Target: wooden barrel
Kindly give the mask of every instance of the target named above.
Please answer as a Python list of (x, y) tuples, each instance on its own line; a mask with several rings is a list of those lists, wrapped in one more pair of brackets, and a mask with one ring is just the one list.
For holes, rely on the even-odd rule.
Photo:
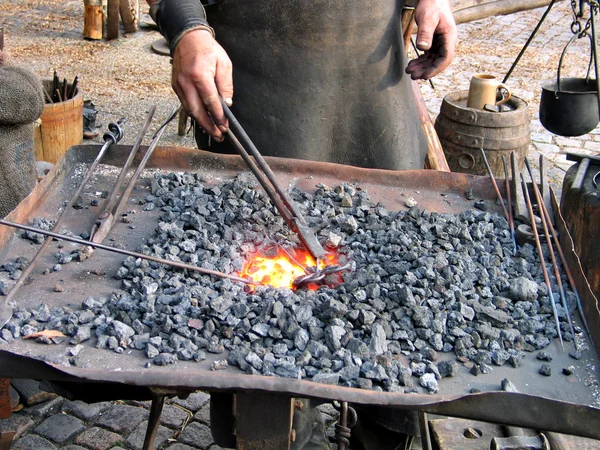
[(466, 107), (468, 91), (458, 91), (447, 95), (443, 100), (440, 112), (436, 120), (435, 127), (449, 166), (452, 171), (481, 175), (488, 175), (479, 149), (484, 149), (491, 168), (497, 178), (504, 178), (502, 155), (509, 157), (511, 152), (515, 151), (519, 168), (522, 171), (530, 143), (530, 135), (528, 110), (528, 104), (523, 100), (514, 96), (505, 104), (508, 110), (500, 112), (493, 112), (475, 109)]
[[(77, 86), (75, 95), (71, 99), (61, 102), (45, 104), (40, 123), (35, 132), (36, 148), (36, 159), (56, 163), (71, 146), (80, 144), (83, 139), (83, 96), (80, 88)], [(51, 90), (51, 81), (43, 81), (44, 86), (48, 92)], [(71, 89), (71, 84), (69, 84), (67, 89)]]

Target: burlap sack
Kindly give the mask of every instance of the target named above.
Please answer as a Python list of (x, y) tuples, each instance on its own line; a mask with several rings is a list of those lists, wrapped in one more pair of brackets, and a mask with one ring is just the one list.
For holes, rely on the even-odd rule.
[[(23, 198), (27, 196), (36, 183), (36, 176), (33, 137), (33, 122), (40, 117), (44, 106), (44, 101), (41, 82), (35, 75), (28, 70), (8, 65), (0, 65), (0, 217), (5, 217)], [(0, 61), (5, 59), (0, 56)]]

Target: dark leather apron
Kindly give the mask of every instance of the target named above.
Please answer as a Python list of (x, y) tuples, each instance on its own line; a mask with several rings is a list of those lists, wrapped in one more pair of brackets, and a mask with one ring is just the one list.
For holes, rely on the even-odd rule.
[[(400, 18), (404, 1), (382, 0), (364, 1), (346, 0), (223, 0), (206, 8), (209, 24), (214, 27), (217, 39), (230, 56), (234, 67), (234, 101), (233, 112), (263, 155), (278, 156), (346, 164), (365, 167), (400, 170), (422, 168), (427, 148), (411, 88), (410, 77), (405, 74), (406, 56), (404, 52)], [(209, 150), (227, 151), (222, 145), (214, 144)]]

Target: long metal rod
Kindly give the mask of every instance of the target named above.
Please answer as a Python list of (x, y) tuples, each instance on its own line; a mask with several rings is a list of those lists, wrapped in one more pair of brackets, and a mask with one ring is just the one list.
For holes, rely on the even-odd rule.
[(542, 16), (518, 55), (508, 71), (502, 82), (506, 83), (523, 55), (542, 25), (549, 13), (556, 0), (552, 0), (548, 7)]
[(502, 154), (502, 159), (505, 178), (505, 189), (506, 189), (508, 205), (509, 223), (510, 230), (513, 241), (513, 255), (516, 256), (517, 254), (517, 248), (516, 235), (514, 223), (512, 203), (512, 195), (509, 176), (507, 158)]
[(281, 213), (288, 225), (292, 226), (293, 222), (293, 218), (289, 211), (278, 196), (265, 175), (259, 168), (255, 162), (246, 151), (244, 147), (229, 128), (226, 134), (242, 158), (256, 177), (280, 213)]
[[(235, 137), (232, 142), (244, 160), (255, 175), (290, 227), (297, 235), (316, 261), (316, 266), (319, 267), (319, 259), (325, 255), (325, 251), (312, 230), (308, 225), (302, 214), (293, 201), (279, 185), (273, 172), (252, 141), (222, 98), (221, 103), (226, 116), (229, 121), (230, 129), (227, 133), (229, 138)], [(253, 156), (254, 162), (249, 159), (248, 152)]]
[(571, 289), (575, 294), (580, 315), (585, 328), (589, 336), (591, 336), (590, 329), (583, 310), (583, 307), (579, 293), (565, 256), (556, 231), (551, 219), (549, 212), (544, 202), (542, 202), (543, 206), (540, 208), (541, 214), (545, 216), (554, 242), (564, 270), (567, 276)]
[(554, 250), (549, 231), (549, 221), (547, 216), (544, 212), (545, 206), (542, 196), (535, 180), (528, 160), (525, 157), (525, 164), (531, 178), (534, 192), (540, 215), (542, 222), (542, 226), (549, 251), (550, 257), (559, 291), (562, 305), (566, 312), (570, 330), (573, 337), (575, 348), (578, 349), (578, 345), (572, 321), (570, 312), (566, 298), (565, 292), (557, 262), (555, 257)]
[[(510, 216), (498, 187), (495, 177), (488, 162), (484, 149), (480, 148), (483, 159), (485, 165), (499, 202), (503, 210), (506, 219), (510, 227)], [(513, 247), (516, 248), (516, 238), (515, 233), (514, 234), (511, 229), (511, 236), (513, 240)]]
[[(124, 165), (114, 185), (108, 198), (104, 203), (96, 221), (95, 221), (90, 233), (90, 240), (97, 242), (101, 242), (107, 233), (105, 228), (109, 228), (112, 224), (113, 216), (111, 216), (111, 212), (116, 202), (117, 196), (124, 181), (135, 156), (139, 150), (142, 140), (146, 134), (156, 110), (156, 105), (152, 106), (140, 131)], [(103, 238), (98, 241), (96, 234), (104, 234)]]
[(176, 118), (182, 106), (178, 107), (175, 107), (167, 118), (155, 133), (151, 143), (139, 164), (136, 170), (130, 179), (127, 186), (120, 199), (115, 209), (114, 217), (119, 217), (130, 195), (137, 180), (144, 169), (148, 161), (157, 145), (160, 138), (165, 130), (167, 125), (175, 118)]
[(259, 167), (288, 208), (298, 220), (304, 220), (302, 215), (286, 192), (278, 186), (275, 175), (241, 125), (237, 120), (229, 108), (223, 100), (221, 102), (226, 116), (230, 123), (230, 127), (233, 128), (235, 134), (243, 145), (255, 159)]
[[(552, 287), (549, 279), (538, 232), (537, 227), (533, 225), (532, 228), (534, 235), (539, 258), (542, 269), (545, 282), (548, 290), (548, 294), (550, 299), (556, 326), (562, 349), (564, 352), (564, 344), (560, 327), (560, 324), (554, 298), (552, 291)], [(532, 222), (532, 224), (535, 224), (534, 218), (534, 214), (530, 196), (523, 174), (521, 172), (521, 181), (529, 214)]]
[[(93, 161), (78, 188), (60, 214), (52, 229), (54, 231), (58, 231), (63, 221), (81, 194), (87, 183), (88, 183), (96, 168), (110, 146), (119, 142), (123, 138), (123, 133), (120, 126), (126, 119), (122, 119), (116, 124), (111, 122), (108, 127), (110, 131), (104, 134), (104, 138), (105, 142), (99, 151), (94, 161)], [(10, 302), (32, 272), (42, 255), (50, 244), (50, 240), (45, 240), (28, 265), (22, 272), (15, 284), (8, 293), (4, 300), (5, 303)]]
[(203, 274), (217, 276), (221, 278), (226, 278), (252, 285), (257, 285), (261, 284), (252, 280), (220, 272), (213, 270), (191, 265), (177, 261), (173, 261), (157, 257), (123, 249), (112, 247), (104, 244), (91, 242), (90, 241), (36, 228), (29, 226), (0, 219), (0, 224), (14, 228), (41, 234), (57, 239), (104, 250), (124, 255), (147, 260), (163, 264), (182, 269), (198, 272)]
[(139, 133), (121, 172), (118, 177), (112, 190), (103, 207), (103, 212), (109, 212), (113, 207), (115, 205), (118, 193), (126, 177), (130, 167), (138, 151), (151, 123), (153, 117), (155, 113), (157, 106), (153, 105), (148, 113), (145, 121)]
[(100, 243), (106, 238), (113, 226), (115, 221), (120, 215), (131, 193), (136, 182), (157, 145), (159, 140), (167, 125), (176, 117), (180, 107), (175, 107), (171, 113), (155, 134), (151, 143), (134, 173), (131, 177), (125, 189), (121, 195), (118, 202), (111, 211), (106, 212), (104, 215), (99, 217), (94, 227), (98, 232), (91, 236), (91, 242)]

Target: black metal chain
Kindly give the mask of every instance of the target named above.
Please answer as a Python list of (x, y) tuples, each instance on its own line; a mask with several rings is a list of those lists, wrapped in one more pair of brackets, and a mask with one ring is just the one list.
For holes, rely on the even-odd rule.
[(294, 288), (299, 288), (313, 283), (317, 283), (323, 280), (328, 276), (342, 271), (351, 269), (352, 265), (352, 262), (349, 262), (341, 266), (337, 265), (333, 265), (327, 266), (320, 270), (315, 267), (306, 268), (307, 274), (296, 278), (293, 282)]

